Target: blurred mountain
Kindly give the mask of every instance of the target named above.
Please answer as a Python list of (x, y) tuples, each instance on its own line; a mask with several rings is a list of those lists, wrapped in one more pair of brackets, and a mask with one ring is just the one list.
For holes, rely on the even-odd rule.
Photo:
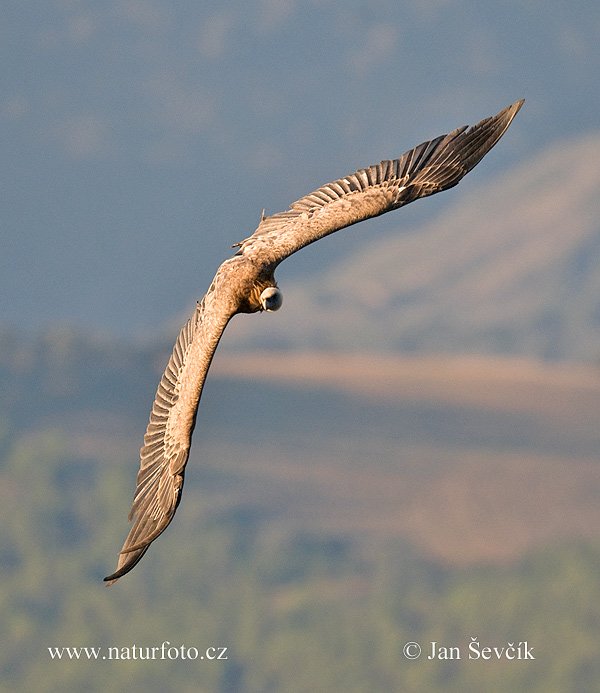
[[(287, 352), (217, 353), (200, 407), (183, 498), (173, 523), (132, 573), (107, 590), (100, 579), (113, 567), (124, 536), (150, 404), (171, 345), (140, 346), (54, 328), (33, 337), (4, 329), (0, 334), (0, 618), (0, 687), (13, 691), (165, 691), (296, 691), (301, 690), (353, 691), (577, 690), (598, 691), (600, 555), (599, 370), (589, 365), (544, 363), (530, 359)], [(467, 660), (466, 649), (474, 636), (491, 646), (528, 640), (538, 659), (525, 662), (501, 661), (488, 668)], [(434, 641), (463, 647), (463, 659), (450, 662), (406, 662), (403, 643)], [(147, 661), (164, 644), (193, 655)], [(200, 659), (217, 647), (227, 647), (228, 659), (220, 663)]]
[(456, 193), (452, 204), (436, 220), (418, 227), (385, 234), (360, 249), (342, 256), (332, 268), (298, 282), (280, 283), (284, 292), (284, 308), (276, 317), (230, 325), (231, 341), (264, 347), (348, 349), (432, 353), (487, 353), (594, 362), (600, 357), (600, 134), (562, 142), (477, 189)]
[[(600, 518), (597, 496), (600, 480), (597, 453), (600, 443), (597, 415), (600, 405), (600, 371), (594, 366), (510, 358), (400, 356), (330, 352), (272, 352), (218, 353), (204, 390), (186, 478), (186, 490), (175, 523), (200, 524), (213, 513), (249, 512), (265, 531), (325, 531), (346, 536), (402, 539), (442, 563), (502, 562), (565, 537), (594, 537)], [(0, 340), (0, 396), (4, 403), (0, 423), (11, 441), (28, 440), (52, 430), (69, 454), (75, 460), (102, 460), (103, 473), (122, 479), (119, 533), (127, 531), (125, 521), (139, 463), (139, 450), (158, 380), (169, 354), (164, 345), (141, 348), (56, 329), (29, 341), (4, 332)], [(435, 528), (453, 518), (442, 542)], [(506, 508), (510, 507), (510, 532), (505, 531)], [(149, 556), (165, 546), (161, 539)], [(483, 514), (475, 529), (470, 522)], [(123, 537), (114, 537), (115, 550)], [(538, 511), (531, 518), (532, 502)]]

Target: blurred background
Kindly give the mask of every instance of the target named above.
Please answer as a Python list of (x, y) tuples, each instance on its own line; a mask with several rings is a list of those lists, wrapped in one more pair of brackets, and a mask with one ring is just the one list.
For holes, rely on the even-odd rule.
[[(600, 689), (600, 89), (600, 8), (596, 2), (429, 0), (225, 0), (219, 4), (178, 0), (5, 2), (0, 10), (0, 214), (2, 249), (0, 256), (0, 530), (1, 688), (14, 691), (277, 691), (596, 691)], [(522, 97), (527, 101), (501, 142), (456, 189), (333, 235), (287, 260), (277, 271), (285, 308), (275, 315), (236, 316), (222, 340), (203, 395), (182, 503), (170, 528), (131, 574), (106, 590), (101, 579), (113, 570), (124, 538), (142, 439), (157, 383), (179, 330), (235, 243), (254, 232), (263, 209), (272, 215), (314, 188), (458, 127), (492, 115)], [(469, 660), (469, 643), (479, 648), (527, 644), (536, 659)], [(179, 656), (149, 661), (146, 648), (178, 647)], [(410, 661), (402, 650), (408, 641), (421, 644), (422, 657)], [(211, 648), (227, 647), (227, 660), (200, 659)]]

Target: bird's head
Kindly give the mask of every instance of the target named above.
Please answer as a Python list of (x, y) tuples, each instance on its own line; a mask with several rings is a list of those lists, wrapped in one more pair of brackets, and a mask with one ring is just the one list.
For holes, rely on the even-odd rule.
[(260, 296), (260, 302), (263, 310), (270, 312), (276, 311), (281, 307), (283, 299), (282, 292), (276, 287), (270, 286), (263, 290)]

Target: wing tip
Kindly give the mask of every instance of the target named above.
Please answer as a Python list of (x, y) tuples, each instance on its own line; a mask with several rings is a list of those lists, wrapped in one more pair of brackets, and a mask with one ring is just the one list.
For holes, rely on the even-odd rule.
[(511, 105), (506, 107), (495, 116), (489, 120), (494, 121), (499, 124), (502, 123), (502, 131), (498, 138), (499, 139), (504, 134), (515, 117), (522, 107), (525, 102), (525, 99), (520, 99)]
[(108, 587), (113, 584), (121, 577), (126, 573), (120, 568), (110, 575), (103, 578), (103, 581), (107, 584), (104, 586)]
[(507, 107), (500, 113), (498, 117), (500, 117), (505, 114), (509, 116), (508, 125), (519, 111), (525, 102), (524, 98), (517, 101), (511, 105)]
[(116, 571), (103, 579), (107, 587), (115, 583), (120, 578), (131, 571), (143, 557), (149, 546), (149, 544), (144, 547), (135, 551), (125, 553), (122, 551), (119, 556), (118, 566)]

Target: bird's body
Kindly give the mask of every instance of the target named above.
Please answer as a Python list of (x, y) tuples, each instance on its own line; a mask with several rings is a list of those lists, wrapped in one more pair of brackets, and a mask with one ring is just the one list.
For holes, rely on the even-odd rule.
[(395, 160), (386, 160), (324, 186), (294, 203), (289, 210), (267, 217), (263, 215), (255, 233), (240, 243), (238, 252), (220, 266), (210, 287), (191, 318), (182, 329), (157, 391), (141, 453), (141, 462), (134, 499), (129, 519), (135, 520), (121, 552), (116, 572), (104, 579), (110, 584), (131, 570), (140, 560), (149, 546), (168, 526), (179, 504), (198, 406), (207, 372), (224, 329), (235, 314), (277, 310), (281, 305), (281, 294), (273, 277), (277, 265), (294, 252), (319, 239), (340, 229), (398, 208), (415, 200), (454, 186), (476, 165), (501, 137), (522, 105), (522, 100), (492, 118), (487, 118), (468, 130), (464, 127), (422, 144)]

